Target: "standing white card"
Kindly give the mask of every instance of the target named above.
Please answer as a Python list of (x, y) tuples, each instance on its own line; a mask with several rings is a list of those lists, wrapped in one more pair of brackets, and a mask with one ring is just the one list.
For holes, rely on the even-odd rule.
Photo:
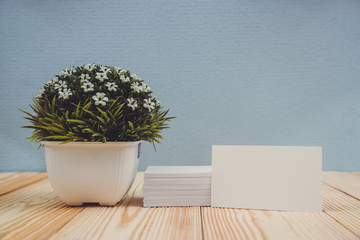
[(242, 208), (251, 209), (274, 210), (301, 211), (318, 212), (322, 210), (321, 197), (322, 148), (315, 146), (247, 146), (223, 145), (212, 145), (212, 175), (211, 206), (216, 207)]

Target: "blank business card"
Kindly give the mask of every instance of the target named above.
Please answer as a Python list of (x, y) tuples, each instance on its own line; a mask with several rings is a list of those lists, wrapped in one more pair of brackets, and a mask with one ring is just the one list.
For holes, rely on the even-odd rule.
[(212, 176), (211, 199), (211, 206), (216, 207), (242, 208), (249, 209), (274, 210), (299, 211), (319, 212), (322, 210), (321, 195), (322, 148), (315, 146), (246, 146), (224, 145), (212, 145)]

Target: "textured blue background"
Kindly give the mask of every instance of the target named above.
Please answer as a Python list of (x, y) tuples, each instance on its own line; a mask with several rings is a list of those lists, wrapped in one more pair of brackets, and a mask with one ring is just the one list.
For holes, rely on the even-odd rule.
[(92, 62), (123, 67), (133, 71), (149, 84), (163, 104), (171, 108), (170, 114), (178, 117), (164, 133), (165, 141), (154, 151), (151, 144), (144, 143), (140, 168), (142, 170), (148, 165), (211, 165), (211, 144), (291, 145), (323, 145), (323, 170), (360, 170), (360, 93), (360, 0), (313, 0), (291, 1), (286, 0), (196, 1), (191, 0), (173, 1), (22, 1), (0, 0), (0, 79), (1, 83), (0, 126), (0, 171), (31, 171), (46, 170), (43, 150), (36, 151), (37, 145), (23, 139), (32, 132), (18, 127), (27, 123), (16, 108), (29, 109), (27, 105), (41, 86), (64, 68)]

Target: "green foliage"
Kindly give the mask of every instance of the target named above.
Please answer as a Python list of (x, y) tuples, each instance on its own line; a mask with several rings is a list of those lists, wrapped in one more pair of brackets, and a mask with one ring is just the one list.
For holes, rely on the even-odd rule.
[(47, 83), (40, 91), (38, 97), (33, 99), (33, 104), (30, 105), (33, 113), (20, 110), (28, 116), (24, 117), (32, 124), (24, 127), (34, 129), (33, 134), (29, 139), (36, 142), (45, 141), (62, 141), (63, 143), (80, 141), (84, 142), (129, 141), (135, 141), (142, 140), (160, 143), (158, 139), (163, 139), (160, 131), (168, 127), (168, 122), (174, 117), (167, 117), (169, 110), (161, 107), (157, 99), (151, 95), (150, 88), (135, 75), (131, 75), (130, 72), (120, 68), (106, 67), (99, 65), (88, 65), (62, 71), (61, 75)]

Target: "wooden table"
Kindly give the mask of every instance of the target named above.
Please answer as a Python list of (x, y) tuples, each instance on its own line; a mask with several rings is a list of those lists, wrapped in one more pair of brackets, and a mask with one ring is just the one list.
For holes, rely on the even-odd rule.
[(142, 208), (142, 195), (143, 173), (139, 172), (135, 181), (130, 191), (122, 201), (113, 207), (104, 207), (94, 204), (90, 204), (80, 207), (69, 207), (62, 203), (50, 186), (46, 173), (0, 173), (0, 239), (147, 239), (262, 239), (360, 239), (360, 173), (323, 172), (323, 213), (317, 213), (265, 211), (255, 210), (213, 208), (209, 207), (180, 207)]

